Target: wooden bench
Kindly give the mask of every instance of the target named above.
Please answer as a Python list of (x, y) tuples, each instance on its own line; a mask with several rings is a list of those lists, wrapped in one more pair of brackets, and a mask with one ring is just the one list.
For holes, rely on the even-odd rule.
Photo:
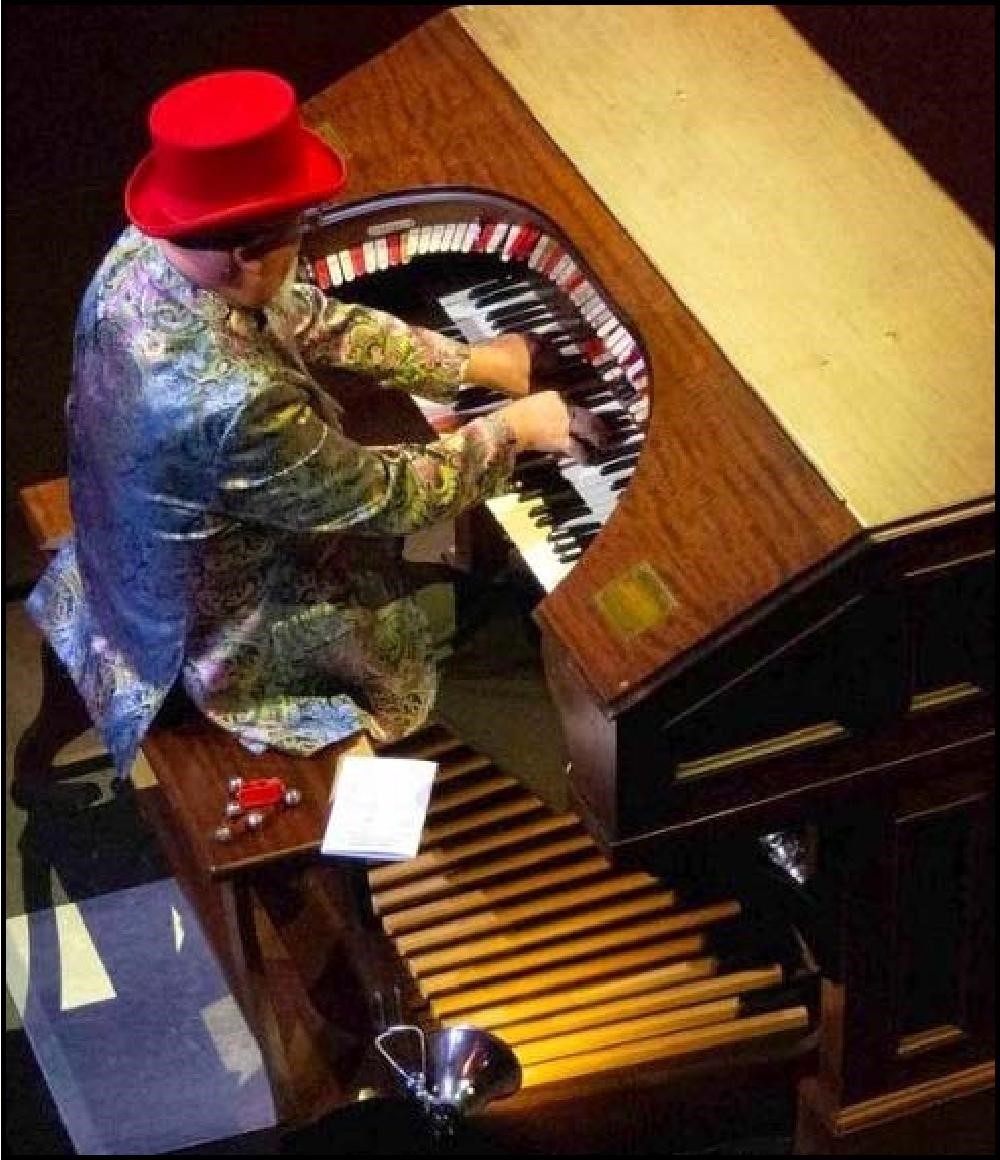
[[(143, 752), (157, 784), (136, 794), (145, 815), (152, 822), (178, 880), (192, 901), (250, 1027), (259, 1042), (281, 1123), (302, 1122), (346, 1101), (363, 1073), (362, 1062), (371, 1042), (371, 997), (374, 991), (392, 995), (405, 979), (385, 940), (370, 926), (364, 863), (336, 863), (318, 856), (337, 758), (345, 751), (370, 748), (356, 740), (306, 759), (270, 752), (255, 757), (223, 730), (208, 721), (183, 699), (158, 719), (144, 741)], [(42, 642), (43, 693), (38, 714), (16, 748), (13, 798), (29, 810), (44, 802), (53, 782), (78, 771), (52, 767), (57, 752), (92, 724), (82, 700), (48, 643)], [(224, 819), (230, 779), (278, 776), (302, 793), (301, 804), (270, 815), (261, 829), (221, 842), (213, 835)], [(72, 530), (67, 483), (62, 479), (26, 487), (19, 497), (37, 543), (50, 552)]]

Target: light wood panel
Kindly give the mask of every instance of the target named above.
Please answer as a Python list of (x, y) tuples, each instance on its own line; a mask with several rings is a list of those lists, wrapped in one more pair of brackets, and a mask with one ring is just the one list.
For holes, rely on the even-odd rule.
[(775, 10), (766, 6), (472, 6), (458, 12), (463, 25), (776, 417), (862, 524), (878, 526), (994, 493), (994, 250), (951, 201)]

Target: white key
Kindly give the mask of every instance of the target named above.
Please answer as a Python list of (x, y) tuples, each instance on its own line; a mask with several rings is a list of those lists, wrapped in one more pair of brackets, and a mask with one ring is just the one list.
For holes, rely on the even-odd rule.
[(629, 405), (629, 411), (637, 425), (641, 428), (645, 428), (649, 418), (650, 402), (648, 394), (645, 390), (648, 383), (643, 383), (643, 392), (638, 399)]

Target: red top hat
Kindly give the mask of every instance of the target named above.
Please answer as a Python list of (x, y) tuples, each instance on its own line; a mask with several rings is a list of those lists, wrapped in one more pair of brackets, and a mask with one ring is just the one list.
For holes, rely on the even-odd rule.
[(259, 224), (326, 200), (341, 188), (345, 179), (344, 162), (334, 150), (302, 124), (294, 89), (279, 76), (262, 71), (238, 70), (201, 75), (169, 90), (153, 104), (148, 119), (153, 150), (139, 163), (126, 185), (125, 204), (129, 218), (144, 233), (155, 238), (182, 239)]

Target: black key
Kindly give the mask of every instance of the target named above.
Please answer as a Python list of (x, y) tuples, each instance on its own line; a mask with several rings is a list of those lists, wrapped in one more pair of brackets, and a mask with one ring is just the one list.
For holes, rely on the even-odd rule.
[[(492, 320), (531, 311), (551, 310), (558, 310), (560, 305), (551, 295), (531, 293), (530, 297), (526, 294), (510, 295), (509, 301), (498, 301), (479, 308), (483, 317)], [(564, 309), (559, 313), (567, 313)]]
[(626, 461), (634, 450), (637, 454), (643, 444), (641, 438), (631, 438), (617, 443), (607, 450), (593, 453), (588, 459), (588, 465), (598, 466), (611, 464), (621, 459)]
[(586, 536), (590, 534), (595, 534), (601, 530), (602, 525), (596, 521), (588, 521), (569, 528), (556, 528), (546, 537), (554, 542), (559, 542), (563, 540), (579, 542)]
[(521, 302), (514, 305), (500, 305), (484, 311), (477, 315), (484, 322), (502, 327), (502, 324), (509, 322), (513, 323), (543, 315), (548, 313), (549, 309), (545, 304), (534, 302)]
[(574, 518), (579, 518), (590, 514), (590, 509), (581, 502), (575, 505), (567, 507), (558, 511), (551, 511), (543, 510), (533, 517), (529, 511), (529, 517), (539, 527), (556, 527), (560, 524)]
[(634, 466), (638, 462), (639, 454), (633, 454), (607, 463), (598, 469), (601, 475), (613, 475), (625, 468)]
[(612, 394), (598, 387), (589, 387), (582, 385), (575, 388), (560, 392), (567, 401), (575, 405), (593, 412), (599, 407), (619, 402)]
[(495, 280), (495, 285), (486, 287), (481, 290), (475, 290), (468, 295), (470, 301), (478, 307), (484, 307), (532, 290), (532, 285), (514, 273), (503, 278)]
[(504, 282), (483, 294), (473, 293), (472, 298), (489, 305), (500, 305), (504, 301), (509, 301), (529, 295), (540, 299), (544, 298), (555, 299), (558, 295), (557, 289), (549, 283), (526, 279), (523, 275), (512, 273)]
[(567, 358), (561, 365), (555, 362), (539, 368), (532, 367), (532, 376), (563, 389), (586, 382), (593, 382), (595, 378), (593, 368), (587, 363), (575, 359), (571, 361)]
[(531, 517), (557, 513), (558, 511), (581, 506), (582, 501), (578, 493), (570, 485), (564, 485), (560, 491), (549, 493), (542, 497), (542, 502), (528, 509), (527, 514)]

